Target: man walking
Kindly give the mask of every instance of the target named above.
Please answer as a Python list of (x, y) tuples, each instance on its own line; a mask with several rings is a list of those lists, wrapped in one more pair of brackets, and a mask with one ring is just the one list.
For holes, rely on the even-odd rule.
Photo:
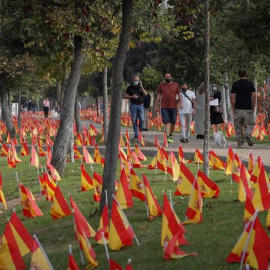
[[(133, 79), (133, 82), (127, 89), (125, 96), (126, 99), (130, 99), (130, 109), (132, 120), (134, 133), (134, 137), (133, 140), (137, 140), (139, 135), (139, 130), (142, 131), (143, 124), (144, 120), (144, 104), (143, 106), (144, 100), (143, 96), (147, 95), (147, 91), (144, 89), (140, 80), (139, 76), (135, 75)], [(137, 121), (137, 117), (139, 120), (139, 125), (138, 127)]]
[(159, 112), (160, 102), (161, 104), (161, 112), (163, 124), (165, 125), (165, 130), (167, 137), (167, 142), (172, 144), (173, 140), (172, 136), (175, 129), (175, 127), (177, 116), (177, 107), (182, 108), (182, 98), (180, 94), (180, 89), (179, 85), (175, 82), (172, 81), (172, 78), (170, 73), (166, 73), (165, 76), (165, 81), (161, 83), (158, 87), (157, 92), (157, 97), (156, 104), (155, 108), (156, 112)]
[(196, 101), (194, 92), (190, 91), (186, 82), (182, 82), (181, 87), (182, 104), (182, 108), (179, 111), (181, 129), (180, 138), (180, 142), (184, 143), (188, 143), (190, 141), (188, 140), (190, 133), (190, 128), (192, 120), (192, 115), (195, 115)]
[(149, 117), (150, 106), (151, 102), (151, 98), (150, 94), (146, 94), (148, 95), (144, 96), (144, 120), (143, 129), (141, 130), (145, 131), (148, 131)]
[(231, 96), (231, 105), (234, 112), (234, 122), (236, 135), (236, 139), (239, 148), (243, 148), (244, 144), (244, 140), (245, 138), (249, 146), (253, 146), (253, 143), (251, 139), (251, 134), (254, 127), (254, 117), (253, 112), (255, 107), (256, 97), (256, 93), (255, 88), (252, 82), (248, 81), (246, 78), (246, 70), (240, 70), (239, 75), (240, 79), (238, 81), (234, 82), (232, 88), (230, 98)]

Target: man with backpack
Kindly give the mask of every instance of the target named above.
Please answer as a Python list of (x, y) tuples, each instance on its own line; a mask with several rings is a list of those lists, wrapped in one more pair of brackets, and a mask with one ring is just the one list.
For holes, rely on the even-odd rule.
[(190, 128), (192, 120), (192, 116), (195, 114), (196, 102), (195, 95), (192, 91), (188, 89), (188, 86), (186, 82), (182, 82), (181, 87), (182, 106), (179, 110), (180, 124), (181, 128), (180, 135), (180, 142), (184, 143), (188, 143), (190, 141), (188, 140), (190, 133)]

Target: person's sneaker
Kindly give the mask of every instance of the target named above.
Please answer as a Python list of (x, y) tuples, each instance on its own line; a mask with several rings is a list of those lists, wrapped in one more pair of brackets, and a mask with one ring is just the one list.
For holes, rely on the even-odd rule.
[(148, 131), (148, 129), (147, 128), (143, 128), (142, 131)]
[(139, 137), (135, 136), (131, 139), (134, 140), (138, 140), (138, 138)]
[(173, 142), (172, 136), (168, 135), (170, 136), (167, 136), (167, 143), (169, 143), (169, 144)]
[(186, 143), (190, 143), (189, 142), (188, 138), (185, 139)]
[(245, 146), (243, 144), (239, 144), (238, 142), (238, 148), (243, 148)]
[(248, 136), (245, 136), (245, 138), (249, 146), (253, 146), (253, 143), (250, 137), (251, 136), (246, 135)]
[(181, 138), (180, 141), (180, 142), (185, 143), (186, 143), (186, 139), (185, 138)]

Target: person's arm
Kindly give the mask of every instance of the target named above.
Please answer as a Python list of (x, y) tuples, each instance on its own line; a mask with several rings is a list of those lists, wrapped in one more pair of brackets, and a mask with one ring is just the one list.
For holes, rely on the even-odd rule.
[(252, 102), (253, 112), (255, 110), (256, 102), (256, 92), (252, 92)]
[(183, 108), (182, 103), (182, 97), (181, 92), (179, 92), (178, 97), (178, 108), (181, 109)]
[(193, 109), (193, 113), (195, 116), (196, 110), (196, 98), (194, 98), (192, 99)]
[(140, 82), (140, 87), (143, 93), (143, 96), (146, 96), (147, 94), (147, 92), (144, 88), (141, 81)]
[(231, 105), (233, 112), (235, 109), (235, 100), (236, 94), (235, 93), (231, 93), (230, 95)]
[(125, 95), (125, 99), (135, 99), (139, 97), (135, 94), (131, 95), (130, 90), (129, 92), (129, 88), (128, 88)]

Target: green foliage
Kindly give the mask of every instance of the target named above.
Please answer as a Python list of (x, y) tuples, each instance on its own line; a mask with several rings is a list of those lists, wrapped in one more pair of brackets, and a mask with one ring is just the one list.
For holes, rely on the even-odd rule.
[(143, 84), (145, 88), (148, 91), (156, 91), (157, 87), (161, 81), (162, 81), (164, 76), (158, 71), (150, 67), (146, 67), (143, 69), (142, 76)]

